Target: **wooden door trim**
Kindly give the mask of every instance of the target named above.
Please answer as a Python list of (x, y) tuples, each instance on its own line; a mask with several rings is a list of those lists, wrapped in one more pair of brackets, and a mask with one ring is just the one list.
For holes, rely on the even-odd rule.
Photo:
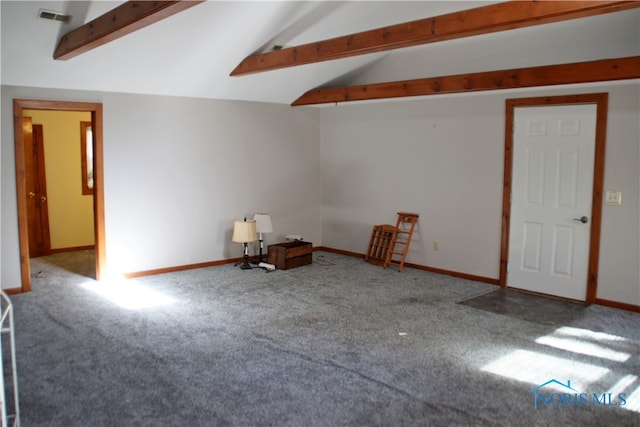
[(511, 206), (510, 200), (512, 191), (514, 110), (518, 107), (530, 107), (550, 105), (597, 104), (596, 121), (596, 132), (594, 169), (593, 173), (594, 177), (592, 195), (590, 247), (589, 252), (586, 303), (591, 304), (596, 303), (602, 215), (602, 205), (606, 143), (606, 131), (608, 108), (608, 92), (591, 94), (511, 99), (506, 99), (504, 169), (503, 188), (502, 225), (499, 286), (507, 288), (507, 269), (509, 253), (509, 241)]
[(15, 160), (17, 199), (17, 206), (21, 279), (21, 292), (27, 292), (31, 290), (27, 219), (26, 183), (23, 132), (22, 122), (24, 110), (85, 111), (90, 112), (93, 124), (94, 162), (94, 209), (95, 269), (96, 279), (100, 280), (106, 270), (106, 265), (103, 180), (103, 141), (102, 137), (103, 123), (102, 103), (37, 100), (13, 99)]

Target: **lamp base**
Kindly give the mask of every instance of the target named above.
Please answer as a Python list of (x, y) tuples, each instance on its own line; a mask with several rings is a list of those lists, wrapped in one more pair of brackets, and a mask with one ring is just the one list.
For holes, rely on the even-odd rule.
[(255, 268), (249, 263), (249, 262), (245, 260), (243, 263), (239, 263), (240, 268), (244, 270), (251, 269)]
[(263, 243), (262, 236), (260, 236), (259, 241), (259, 254), (258, 259), (251, 261), (251, 263), (257, 265), (263, 262), (265, 262), (267, 261), (263, 259)]
[(236, 267), (239, 267), (244, 270), (246, 270), (256, 268), (249, 263), (248, 258), (244, 258), (244, 260), (233, 265)]
[(243, 243), (244, 249), (243, 260), (244, 261), (240, 263), (236, 263), (235, 266), (240, 266), (240, 268), (244, 270), (250, 269), (254, 268), (250, 265), (249, 261), (248, 250), (248, 245), (247, 243)]

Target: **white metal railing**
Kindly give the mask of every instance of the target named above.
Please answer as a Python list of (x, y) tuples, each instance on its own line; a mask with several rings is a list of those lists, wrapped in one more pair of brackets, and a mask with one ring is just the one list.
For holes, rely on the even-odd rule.
[[(1, 427), (7, 427), (11, 425), (15, 427), (20, 427), (17, 366), (15, 347), (15, 333), (13, 311), (13, 307), (9, 298), (5, 292), (0, 289), (0, 407)], [(7, 409), (8, 403), (6, 397), (6, 390), (4, 364), (4, 355), (2, 348), (5, 338), (8, 333), (10, 348), (11, 371), (13, 394), (13, 399), (14, 413), (7, 415)]]

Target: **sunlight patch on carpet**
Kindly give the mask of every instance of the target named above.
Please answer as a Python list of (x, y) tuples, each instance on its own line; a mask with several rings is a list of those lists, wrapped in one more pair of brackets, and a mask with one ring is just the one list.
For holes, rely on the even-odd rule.
[[(625, 409), (640, 413), (640, 384), (638, 381), (638, 376), (634, 375), (627, 375), (622, 378), (607, 391), (613, 395), (617, 395), (624, 392), (627, 395)], [(632, 388), (636, 384), (635, 390)]]
[[(640, 385), (635, 388), (635, 389), (627, 398), (627, 404), (624, 408), (635, 412), (640, 413)], [(637, 377), (636, 380), (637, 382)]]
[(173, 304), (175, 300), (159, 292), (146, 287), (132, 279), (121, 278), (112, 278), (100, 281), (85, 282), (80, 286), (97, 294), (115, 304), (123, 308), (131, 310), (138, 310)]
[[(624, 399), (617, 404), (619, 408), (640, 413), (640, 385), (637, 375), (629, 373), (626, 364), (632, 356), (627, 352), (620, 350), (630, 343), (627, 338), (619, 336), (572, 327), (560, 327), (550, 334), (536, 338), (536, 343), (573, 353), (586, 355), (594, 359), (604, 359), (617, 363), (619, 367), (609, 368), (592, 363), (579, 362), (570, 358), (552, 356), (540, 351), (533, 351), (518, 349), (483, 366), (480, 370), (535, 385), (540, 384), (566, 394), (569, 381), (574, 384), (578, 384), (586, 390), (592, 385), (605, 378), (613, 383), (605, 394), (597, 393), (604, 402), (604, 396), (620, 396)], [(567, 385), (554, 379), (567, 379)], [(584, 395), (589, 397), (592, 392)]]
[(579, 362), (568, 359), (552, 356), (537, 352), (525, 350), (516, 350), (503, 357), (482, 367), (482, 370), (505, 377), (533, 384), (540, 384), (549, 378), (570, 378), (577, 383), (588, 384), (595, 382), (608, 373), (610, 369), (591, 364)]
[(619, 362), (626, 362), (631, 356), (629, 353), (616, 350), (601, 344), (598, 342), (605, 341), (612, 343), (625, 341), (625, 338), (608, 334), (593, 332), (588, 330), (569, 327), (561, 327), (551, 334), (537, 338), (535, 342), (541, 344), (564, 350)]

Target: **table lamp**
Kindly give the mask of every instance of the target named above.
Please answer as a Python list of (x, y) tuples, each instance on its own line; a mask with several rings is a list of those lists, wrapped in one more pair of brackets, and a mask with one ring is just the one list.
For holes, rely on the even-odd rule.
[(234, 221), (234, 227), (232, 241), (243, 244), (243, 261), (240, 266), (241, 269), (251, 269), (252, 267), (248, 261), (248, 244), (257, 240), (256, 227), (256, 220), (247, 220), (244, 217), (244, 221), (238, 220)]

